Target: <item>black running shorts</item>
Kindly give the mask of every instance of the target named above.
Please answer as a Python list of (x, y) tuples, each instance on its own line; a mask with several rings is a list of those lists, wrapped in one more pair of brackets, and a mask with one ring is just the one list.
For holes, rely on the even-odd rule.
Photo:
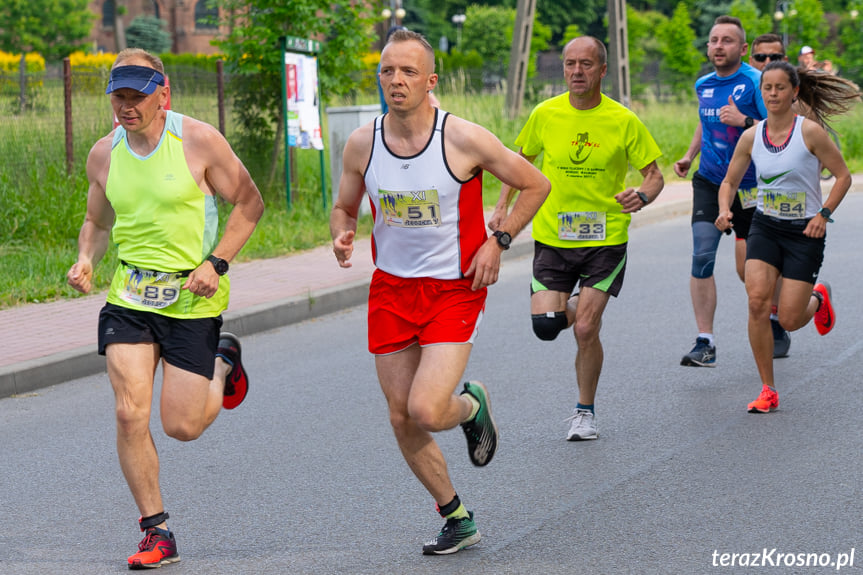
[(571, 294), (577, 285), (594, 288), (616, 297), (622, 287), (626, 264), (627, 244), (577, 248), (559, 248), (536, 242), (533, 266), (533, 277), (531, 285), (531, 294), (544, 290), (558, 291)]
[[(718, 194), (720, 186), (703, 177), (696, 171), (692, 178), (693, 198), (693, 206), (691, 222), (707, 221), (713, 224), (719, 216)], [(740, 239), (747, 239), (755, 207), (743, 210), (739, 195), (735, 194), (731, 207), (733, 228), (736, 237)]]
[(161, 356), (165, 362), (175, 367), (212, 379), (214, 372), (215, 358), (222, 322), (221, 316), (210, 318), (186, 319), (177, 319), (146, 311), (139, 311), (107, 303), (100, 311), (98, 333), (98, 354), (105, 355), (106, 346), (115, 343), (135, 344), (140, 343), (154, 343), (159, 345)]
[(808, 219), (782, 220), (756, 212), (753, 218), (752, 226), (747, 241), (747, 258), (763, 261), (778, 269), (782, 277), (815, 284), (823, 261), (826, 236), (821, 238), (811, 238), (803, 235), (803, 231), (808, 223)]

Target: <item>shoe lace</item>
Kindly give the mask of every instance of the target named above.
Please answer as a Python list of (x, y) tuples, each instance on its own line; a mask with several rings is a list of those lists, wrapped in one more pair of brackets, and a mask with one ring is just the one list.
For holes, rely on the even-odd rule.
[(575, 420), (579, 425), (582, 419), (586, 417), (589, 412), (588, 410), (584, 410), (576, 409), (571, 416), (565, 419), (563, 423), (567, 423)]
[(145, 537), (138, 546), (139, 552), (151, 551), (155, 547), (158, 542), (160, 538), (159, 534), (154, 531), (148, 531)]

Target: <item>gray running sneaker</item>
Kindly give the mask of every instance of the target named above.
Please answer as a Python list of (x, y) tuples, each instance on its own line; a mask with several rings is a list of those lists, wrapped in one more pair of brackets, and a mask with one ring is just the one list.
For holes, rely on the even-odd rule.
[(491, 414), (490, 403), (487, 390), (482, 383), (474, 381), (464, 382), (464, 390), (461, 395), (469, 394), (479, 401), (480, 407), (474, 418), (461, 424), (467, 440), (470, 460), (476, 466), (484, 466), (491, 462), (497, 448), (498, 429)]
[(571, 422), (570, 428), (567, 435), (567, 441), (576, 441), (596, 439), (599, 437), (596, 425), (595, 414), (589, 410), (576, 408), (573, 412), (573, 415), (566, 419), (565, 422)]
[(711, 346), (708, 339), (699, 337), (696, 341), (695, 345), (692, 350), (681, 359), (680, 365), (687, 366), (716, 367), (716, 346)]
[(771, 319), (771, 324), (774, 341), (774, 345), (773, 358), (783, 358), (788, 356), (791, 340), (789, 333), (785, 330), (777, 320)]
[(469, 517), (448, 519), (438, 535), (432, 540), (423, 545), (423, 555), (442, 555), (455, 553), (461, 549), (479, 543), (481, 536), (474, 521), (474, 512), (469, 511)]

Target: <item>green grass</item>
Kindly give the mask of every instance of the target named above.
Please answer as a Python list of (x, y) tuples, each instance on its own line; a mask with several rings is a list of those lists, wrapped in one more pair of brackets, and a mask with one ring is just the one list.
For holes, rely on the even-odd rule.
[[(83, 163), (92, 144), (111, 129), (111, 114), (108, 98), (98, 92), (88, 97), (77, 95), (73, 106), (75, 167), (71, 176), (66, 176), (63, 128), (62, 89), (45, 86), (34, 108), (21, 116), (12, 114), (9, 99), (0, 101), (0, 196), (0, 308), (79, 295), (65, 285), (65, 274), (77, 257), (77, 235), (85, 216), (87, 187)], [(258, 228), (238, 257), (239, 261), (280, 256), (329, 242), (328, 222), (329, 208), (322, 205), (319, 155), (316, 151), (296, 150), (297, 181), (293, 188), (292, 210), (287, 210), (281, 160), (277, 169), (276, 184), (266, 187), (267, 174), (252, 174), (264, 194), (266, 210)], [(633, 107), (653, 135), (664, 154), (659, 163), (667, 182), (677, 181), (671, 165), (685, 153), (697, 121), (696, 102), (685, 103), (636, 103)], [(511, 147), (533, 104), (527, 102), (520, 117), (511, 120), (506, 116), (504, 95), (469, 95), (451, 85), (437, 93), (444, 109), (488, 128)], [(853, 173), (863, 171), (863, 108), (859, 107), (835, 123), (846, 160)], [(173, 109), (216, 125), (219, 120), (211, 91), (176, 91), (172, 97)], [(98, 268), (95, 283), (98, 290), (108, 286), (117, 259), (111, 248)], [(495, 204), (501, 184), (488, 173), (484, 179), (483, 195), (486, 206)], [(377, 95), (363, 95), (351, 104), (377, 103)], [(627, 184), (637, 185), (641, 175), (631, 170)], [(361, 235), (369, 234), (370, 224), (367, 216), (360, 226)], [(227, 135), (230, 142), (234, 130), (228, 113)], [(325, 174), (329, 180), (329, 155), (325, 150)], [(231, 206), (221, 206), (223, 223)]]

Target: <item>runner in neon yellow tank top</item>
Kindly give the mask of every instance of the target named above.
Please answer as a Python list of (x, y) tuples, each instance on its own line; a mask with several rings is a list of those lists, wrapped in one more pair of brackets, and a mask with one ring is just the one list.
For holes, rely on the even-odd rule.
[[(532, 223), (532, 235), (535, 241), (531, 303), (533, 332), (542, 340), (553, 340), (563, 330), (572, 325), (578, 348), (575, 361), (578, 397), (567, 435), (567, 440), (586, 440), (599, 438), (595, 421), (594, 401), (603, 361), (603, 349), (599, 337), (602, 316), (610, 296), (617, 296), (623, 282), (630, 215), (654, 200), (662, 190), (664, 181), (656, 162), (661, 153), (649, 132), (634, 113), (601, 93), (601, 81), (607, 70), (606, 47), (596, 38), (585, 36), (570, 41), (564, 49), (563, 72), (570, 91), (540, 103), (535, 109), (515, 142), (521, 147), (520, 154), (532, 162), (542, 153), (542, 170), (552, 183), (551, 192)], [(516, 191), (505, 185), (488, 227), (496, 230), (505, 216)], [(644, 176), (640, 189), (626, 188), (624, 181), (630, 164)]]
[[(263, 202), (255, 184), (222, 135), (210, 125), (163, 109), (169, 100), (162, 61), (141, 49), (128, 49), (116, 56), (107, 91), (120, 127), (94, 144), (86, 162), (89, 185), (86, 219), (80, 231), (78, 259), (66, 275), (70, 285), (85, 294), (92, 289), (93, 268), (106, 252), (112, 232), (122, 264), (116, 270), (106, 303), (99, 317), (99, 353), (106, 356), (108, 373), (116, 398), (117, 442), (120, 464), (141, 516), (138, 527), (146, 534), (137, 552), (127, 559), (130, 569), (159, 567), (180, 560), (173, 532), (169, 531), (159, 483), (159, 461), (149, 427), (155, 371), (161, 359), (163, 378), (160, 404), (162, 425), (166, 434), (183, 441), (195, 440), (214, 421), (222, 408), (233, 409), (245, 398), (248, 382), (237, 337), (220, 331), (221, 315), (228, 303), (228, 262), (235, 257), (252, 233), (263, 212)], [(234, 205), (223, 236), (219, 239), (215, 195)]]

